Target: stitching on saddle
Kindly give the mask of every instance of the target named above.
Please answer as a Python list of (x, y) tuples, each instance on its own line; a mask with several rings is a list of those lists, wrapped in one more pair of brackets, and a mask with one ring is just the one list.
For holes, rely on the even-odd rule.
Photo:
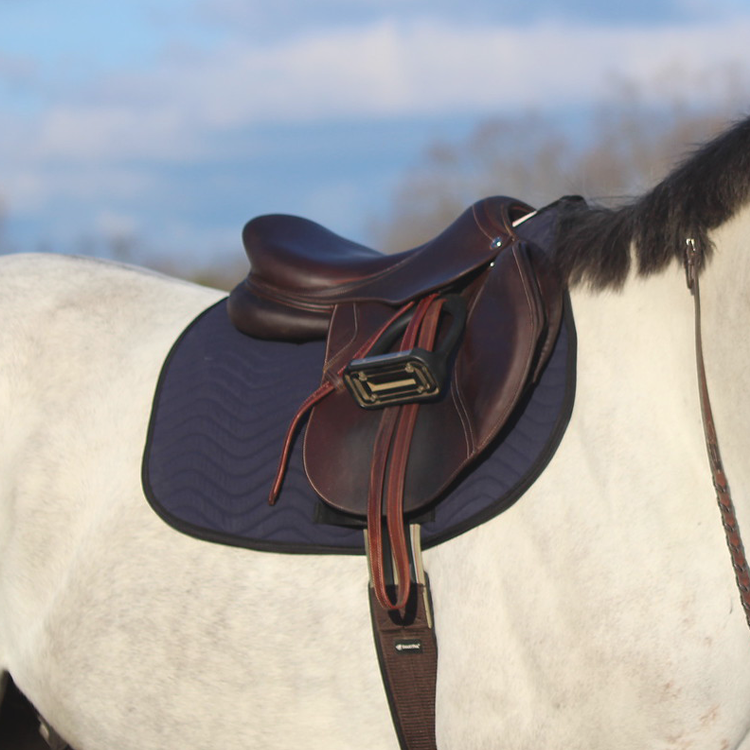
[[(352, 344), (356, 339), (359, 329), (359, 309), (356, 304), (348, 303), (342, 303), (334, 305), (334, 309), (329, 326), (329, 330), (333, 330), (334, 318), (338, 312), (347, 306), (351, 309), (353, 321), (353, 330), (351, 336), (345, 345), (339, 347), (338, 355), (329, 362), (330, 348), (332, 343), (328, 335), (326, 339), (326, 348), (325, 357), (326, 365), (323, 372), (323, 378), (328, 380), (331, 373), (336, 373), (340, 368), (340, 360), (345, 359), (345, 355), (352, 354), (348, 351)], [(337, 375), (332, 382), (334, 386), (338, 389), (341, 382)]]
[[(476, 441), (470, 416), (465, 402), (458, 385), (460, 378), (459, 367), (462, 372), (465, 367), (459, 362), (457, 369), (456, 376), (450, 389), (456, 393), (457, 402), (461, 407), (459, 413), (463, 424), (465, 412), (466, 424), (464, 424), (465, 435), (467, 428), (470, 441), (469, 446), (482, 451), (494, 437), (487, 438), (482, 444)], [(533, 309), (535, 309), (534, 296), (527, 282), (517, 255), (517, 244), (513, 244), (509, 250), (512, 254), (519, 272), (527, 302), (527, 316), (533, 327), (534, 319)], [(510, 402), (515, 405), (526, 383), (525, 377), (517, 387)], [(511, 412), (507, 411), (500, 415), (496, 422), (504, 423)], [(530, 343), (526, 353), (526, 359), (530, 360), (535, 344)], [(474, 308), (478, 301), (477, 296), (467, 319), (467, 326)]]
[[(519, 271), (519, 275), (522, 281), (524, 291), (527, 301), (527, 309), (530, 311), (527, 316), (533, 326), (534, 320), (533, 310), (537, 307), (533, 303), (534, 297), (526, 280), (525, 275), (522, 271), (522, 267), (517, 254), (518, 245), (514, 244), (511, 249), (513, 255), (513, 259)], [(515, 405), (526, 383), (526, 377), (518, 381), (519, 383), (510, 402)], [(527, 360), (530, 360), (534, 346), (537, 346), (535, 342), (531, 342), (526, 352)], [(506, 408), (506, 412), (500, 415), (498, 421), (502, 424), (506, 421), (510, 413)], [(482, 450), (492, 439), (488, 438), (479, 446)]]
[[(477, 203), (472, 206), (472, 213), (476, 224), (479, 229), (486, 238), (490, 240), (494, 239), (496, 235), (490, 232), (486, 231), (480, 218), (477, 211)], [(482, 201), (480, 205), (484, 207), (486, 201)]]
[(310, 302), (297, 296), (286, 294), (279, 288), (267, 283), (261, 279), (260, 281), (254, 275), (252, 279), (248, 276), (243, 282), (247, 290), (259, 297), (291, 308), (315, 313), (330, 314), (336, 303), (335, 301), (327, 301), (323, 300), (319, 303)]
[(470, 417), (465, 403), (458, 385), (458, 378), (454, 378), (454, 381), (451, 386), (451, 391), (454, 396), (454, 402), (457, 407), (457, 412), (460, 418), (464, 433), (467, 455), (470, 454), (475, 443), (475, 439)]
[[(476, 439), (474, 433), (473, 425), (470, 414), (459, 385), (460, 379), (460, 375), (464, 368), (462, 364), (463, 360), (459, 357), (456, 363), (455, 372), (455, 376), (451, 385), (451, 392), (455, 394), (454, 402), (461, 407), (457, 411), (461, 420), (467, 448), (467, 455), (471, 452), (475, 444)], [(480, 295), (475, 295), (472, 301), (471, 307), (467, 312), (465, 330), (469, 329), (474, 312)]]
[[(507, 211), (507, 216), (508, 222), (497, 221), (486, 212), (485, 207), (489, 199), (485, 199), (478, 204), (473, 204), (471, 208), (477, 226), (484, 236), (490, 240), (494, 240), (497, 236), (498, 232), (507, 235), (507, 240), (512, 242), (517, 240), (518, 236), (515, 231), (516, 224), (512, 222), (510, 215), (510, 208), (515, 206), (517, 208), (519, 204), (513, 201), (506, 202), (503, 204)], [(490, 229), (485, 229), (482, 219), (484, 219), (490, 224)], [(524, 221), (537, 212), (533, 212), (523, 217)], [(483, 210), (483, 217), (478, 216), (478, 207)]]

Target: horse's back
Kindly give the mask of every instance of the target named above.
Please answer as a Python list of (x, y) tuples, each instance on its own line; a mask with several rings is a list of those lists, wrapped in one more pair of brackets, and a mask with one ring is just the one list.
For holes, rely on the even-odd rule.
[[(158, 372), (176, 336), (221, 294), (126, 267), (61, 256), (0, 258), (0, 656), (0, 664), (76, 750), (171, 748), (395, 748), (397, 744), (379, 675), (367, 610), (366, 565), (359, 557), (267, 554), (201, 542), (171, 530), (148, 506), (141, 489), (141, 460)], [(425, 554), (434, 590), (440, 655), (437, 710), (440, 747), (493, 747), (496, 736), (508, 747), (713, 747), (740, 735), (750, 684), (740, 663), (748, 656), (743, 618), (728, 615), (735, 595), (723, 544), (703, 471), (700, 434), (696, 431), (688, 460), (673, 449), (675, 425), (650, 418), (671, 403), (669, 394), (628, 387), (664, 363), (636, 339), (616, 369), (601, 332), (627, 330), (631, 310), (618, 296), (606, 303), (574, 297), (582, 344), (578, 401), (566, 437), (543, 476), (509, 512)], [(650, 328), (654, 348), (673, 335), (671, 321)], [(622, 445), (640, 445), (649, 435), (648, 450), (630, 451), (623, 469)], [(681, 504), (694, 494), (700, 501), (689, 516)]]

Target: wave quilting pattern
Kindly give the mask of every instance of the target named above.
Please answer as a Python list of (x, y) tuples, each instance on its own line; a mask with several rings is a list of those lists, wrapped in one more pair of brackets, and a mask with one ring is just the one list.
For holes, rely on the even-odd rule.
[[(318, 521), (320, 499), (306, 480), (303, 463), (303, 431), (295, 440), (281, 496), (276, 506), (268, 506), (267, 499), (287, 427), (300, 405), (319, 383), (325, 345), (322, 341), (301, 344), (256, 340), (238, 332), (228, 320), (225, 300), (208, 309), (192, 323), (175, 344), (163, 368), (155, 396), (143, 466), (143, 486), (150, 504), (162, 518), (182, 532), (211, 541), (262, 550), (307, 553), (364, 553), (361, 530)], [(444, 541), (502, 512), (526, 490), (550, 459), (560, 441), (571, 412), (575, 387), (575, 332), (568, 302), (556, 346), (540, 381), (524, 400), (512, 419), (480, 461), (459, 478), (423, 520), (423, 541), (426, 547)]]

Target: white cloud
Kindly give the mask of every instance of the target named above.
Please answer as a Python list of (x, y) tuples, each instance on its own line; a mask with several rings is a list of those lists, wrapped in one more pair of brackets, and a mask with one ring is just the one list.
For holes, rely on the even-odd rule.
[[(225, 44), (214, 54), (165, 61), (161, 68), (120, 82), (125, 91), (136, 92), (157, 103), (148, 115), (158, 140), (170, 128), (170, 118), (189, 118), (199, 127), (226, 127), (252, 123), (340, 117), (407, 116), (466, 108), (480, 112), (515, 107), (590, 100), (607, 94), (607, 84), (613, 73), (649, 89), (656, 74), (680, 64), (687, 82), (707, 70), (733, 62), (747, 65), (747, 41), (750, 36), (750, 19), (719, 24), (681, 27), (621, 28), (543, 24), (520, 29), (507, 27), (457, 27), (430, 21), (402, 25), (388, 20), (361, 27), (323, 31), (266, 45), (246, 46), (236, 40)], [(693, 97), (710, 96), (708, 91), (691, 91)]]
[(479, 115), (511, 109), (589, 102), (607, 96), (613, 77), (624, 79), (656, 98), (682, 87), (694, 102), (716, 95), (712, 86), (694, 86), (696, 80), (731, 64), (748, 74), (747, 41), (750, 37), (750, 18), (712, 25), (646, 28), (616, 28), (546, 23), (522, 28), (497, 26), (461, 27), (430, 21), (402, 24), (388, 19), (362, 27), (321, 31), (264, 45), (246, 45), (230, 39), (214, 52), (165, 56), (156, 68), (103, 78), (93, 89), (79, 93), (78, 100), (53, 103), (23, 135), (28, 157), (101, 160), (194, 158), (206, 147), (206, 140), (224, 131), (262, 123), (315, 120), (451, 114), (461, 111)]
[(460, 2), (453, 0), (316, 0), (313, 4), (307, 0), (275, 0), (271, 3), (263, 0), (193, 0), (188, 14), (209, 26), (231, 29), (253, 39), (261, 39), (323, 27), (360, 25), (397, 14), (401, 20), (437, 16), (452, 25), (465, 25), (472, 22), (494, 25), (526, 25), (552, 18), (569, 21), (619, 25), (640, 21), (644, 23), (675, 23), (687, 21), (704, 21), (737, 14), (746, 11), (745, 0), (630, 0), (626, 2), (599, 2), (595, 0), (513, 0), (467, 0)]
[(58, 211), (72, 205), (87, 206), (93, 211), (97, 202), (104, 200), (131, 204), (148, 196), (158, 195), (159, 185), (152, 172), (144, 167), (140, 169), (119, 164), (90, 164), (71, 162), (64, 164), (47, 163), (44, 159), (24, 159), (22, 152), (16, 160), (11, 162), (0, 156), (4, 164), (3, 173), (0, 177), (0, 195), (5, 201), (10, 212), (15, 215), (31, 215), (41, 211)]
[(178, 103), (169, 103), (153, 108), (144, 108), (125, 101), (119, 104), (65, 104), (54, 107), (41, 119), (37, 133), (36, 154), (43, 158), (64, 158), (88, 160), (106, 159), (115, 156), (121, 158), (185, 158), (191, 156), (197, 147), (194, 138), (196, 133), (186, 112)]
[[(254, 126), (279, 124), (428, 116), (448, 119), (458, 113), (479, 117), (519, 110), (591, 103), (609, 95), (617, 81), (626, 81), (653, 100), (680, 95), (692, 104), (717, 102), (733, 79), (746, 97), (750, 68), (746, 42), (750, 38), (750, 17), (684, 26), (616, 27), (550, 22), (518, 27), (503, 25), (460, 25), (430, 20), (398, 22), (391, 18), (357, 26), (324, 28), (255, 44), (231, 35), (211, 50), (171, 48), (150, 69), (92, 73), (88, 84), (73, 93), (70, 86), (34, 102), (34, 111), (0, 112), (0, 188), (12, 215), (60, 217), (59, 231), (82, 220), (68, 209), (73, 206), (99, 231), (117, 230), (154, 231), (142, 215), (155, 206), (166, 215), (165, 193), (185, 188), (164, 164), (208, 163), (217, 155), (230, 160), (264, 150), (266, 144), (256, 140)], [(324, 213), (323, 205), (338, 205), (350, 191), (335, 179), (327, 192), (310, 187), (309, 213)], [(199, 221), (187, 197), (166, 221)], [(27, 77), (32, 71), (0, 60), (0, 67)]]

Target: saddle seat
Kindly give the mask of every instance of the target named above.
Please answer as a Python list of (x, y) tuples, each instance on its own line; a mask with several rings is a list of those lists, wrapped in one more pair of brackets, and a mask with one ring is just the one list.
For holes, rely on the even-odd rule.
[(237, 328), (259, 338), (305, 341), (325, 337), (334, 305), (344, 302), (379, 300), (390, 305), (402, 305), (408, 300), (445, 286), (451, 279), (487, 264), (489, 241), (507, 238), (506, 228), (534, 210), (524, 203), (495, 196), (475, 204), (435, 238), (415, 248), (396, 254), (389, 255), (349, 240), (308, 219), (286, 215), (266, 215), (249, 220), (243, 231), (243, 242), (253, 271), (233, 292), (229, 301), (230, 317)]

